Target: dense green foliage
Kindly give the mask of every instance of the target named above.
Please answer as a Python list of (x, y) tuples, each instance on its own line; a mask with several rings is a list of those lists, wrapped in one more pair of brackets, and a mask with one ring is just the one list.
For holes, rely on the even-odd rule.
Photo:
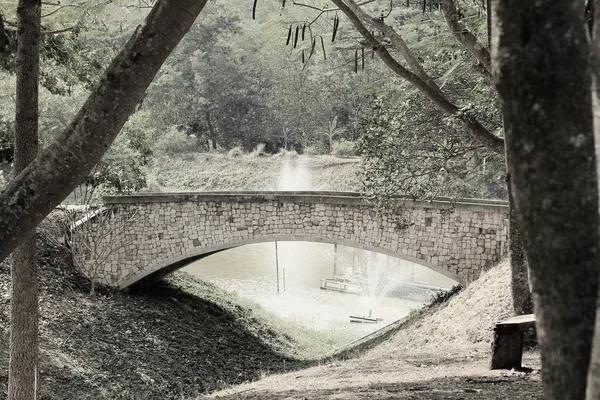
[(364, 190), (368, 197), (380, 204), (390, 202), (392, 196), (400, 194), (418, 199), (436, 196), (461, 197), (506, 198), (504, 158), (484, 148), (471, 140), (467, 140), (453, 121), (445, 118), (430, 107), (420, 94), (413, 94), (402, 104), (392, 109), (386, 97), (374, 100), (370, 109), (363, 113), (359, 126), (361, 133), (358, 146), (362, 159), (360, 174)]
[[(193, 152), (224, 151), (239, 148), (249, 153), (261, 145), (264, 152), (275, 153), (282, 149), (315, 154), (332, 154), (342, 157), (361, 156), (363, 187), (368, 196), (382, 202), (393, 193), (425, 198), (432, 195), (505, 197), (503, 160), (465, 138), (460, 123), (444, 116), (411, 86), (395, 77), (362, 43), (362, 39), (343, 15), (288, 3), (283, 9), (279, 2), (258, 2), (254, 20), (251, 2), (226, 1), (211, 2), (162, 69), (114, 146), (84, 183), (94, 191), (136, 191), (146, 185), (146, 165), (153, 157)], [(94, 1), (44, 6), (44, 29), (55, 33), (44, 35), (42, 62), (42, 106), (41, 137), (45, 145), (68, 124), (100, 72), (150, 9), (134, 0), (123, 0), (106, 4)], [(491, 130), (501, 129), (496, 97), (488, 77), (480, 73), (472, 59), (450, 33), (440, 12), (433, 7), (423, 12), (421, 4), (395, 4), (390, 13), (388, 2), (376, 1), (364, 7), (373, 15), (386, 14), (386, 21), (400, 33), (426, 69), (455, 103), (477, 116)], [(13, 54), (11, 50), (3, 52), (0, 83), (0, 150), (10, 149), (14, 127), (14, 99)], [(464, 23), (485, 42), (485, 14), (479, 2), (461, 2)], [(14, 10), (2, 5), (9, 37), (14, 37)]]
[[(367, 196), (381, 203), (389, 202), (391, 195), (398, 194), (416, 198), (427, 198), (432, 196), (506, 198), (506, 177), (503, 157), (490, 151), (465, 135), (464, 127), (457, 119), (448, 117), (438, 110), (421, 93), (405, 82), (396, 82), (396, 90), (388, 90), (374, 97), (369, 108), (359, 114), (359, 137), (358, 146), (362, 159), (361, 177)], [(425, 68), (451, 100), (464, 110), (474, 116), (492, 132), (501, 130), (500, 110), (491, 80), (474, 59), (452, 35), (440, 11), (433, 9), (422, 10), (421, 5), (413, 3), (412, 7), (396, 7), (387, 18), (387, 23), (399, 32)], [(485, 43), (487, 39), (486, 15), (481, 2), (461, 2), (462, 22)]]

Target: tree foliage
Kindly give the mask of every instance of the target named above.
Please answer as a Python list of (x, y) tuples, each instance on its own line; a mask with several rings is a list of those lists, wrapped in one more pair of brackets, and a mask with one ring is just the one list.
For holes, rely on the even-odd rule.
[(399, 106), (385, 97), (374, 99), (369, 109), (363, 112), (359, 121), (359, 132), (358, 149), (362, 156), (360, 174), (365, 194), (378, 204), (389, 205), (395, 195), (403, 195), (416, 199), (425, 199), (437, 196), (460, 197), (506, 198), (506, 180), (504, 157), (488, 150), (476, 142), (465, 137), (460, 128), (452, 118), (447, 118), (428, 106), (422, 95), (414, 94)]

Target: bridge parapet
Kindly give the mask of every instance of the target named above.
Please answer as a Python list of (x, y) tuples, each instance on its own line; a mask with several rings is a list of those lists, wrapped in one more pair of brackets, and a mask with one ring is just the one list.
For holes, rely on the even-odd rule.
[(463, 282), (469, 282), (500, 259), (507, 252), (508, 230), (508, 208), (506, 202), (469, 199), (454, 201), (442, 198), (427, 202), (402, 200), (397, 209), (378, 212), (374, 206), (355, 193), (317, 192), (213, 192), (209, 193), (167, 193), (106, 197), (103, 202), (117, 210), (113, 217), (115, 226), (135, 212), (137, 217), (121, 231), (117, 230), (118, 238), (106, 238), (98, 231), (99, 246), (107, 246), (111, 243), (127, 243), (108, 256), (100, 271), (83, 271), (99, 283), (124, 288), (152, 274), (162, 275), (184, 265), (188, 261), (225, 249), (252, 243), (280, 240), (297, 240), (335, 243), (376, 251), (419, 263)]

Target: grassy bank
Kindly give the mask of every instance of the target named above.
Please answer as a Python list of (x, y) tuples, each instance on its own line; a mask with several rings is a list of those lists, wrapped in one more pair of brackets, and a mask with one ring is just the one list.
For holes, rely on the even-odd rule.
[(264, 190), (312, 190), (335, 191), (358, 191), (360, 186), (356, 172), (358, 168), (358, 158), (342, 159), (330, 156), (299, 156), (294, 153), (261, 156), (250, 154), (189, 153), (189, 154), (155, 158), (150, 165), (149, 182), (149, 190), (176, 191)]

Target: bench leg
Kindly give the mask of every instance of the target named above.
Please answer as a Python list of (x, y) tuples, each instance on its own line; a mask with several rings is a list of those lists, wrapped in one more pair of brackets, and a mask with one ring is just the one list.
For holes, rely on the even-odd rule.
[(491, 369), (506, 369), (521, 368), (523, 349), (523, 344), (524, 334), (517, 327), (505, 328), (499, 329), (497, 326), (494, 330), (494, 338), (492, 346), (492, 350)]

